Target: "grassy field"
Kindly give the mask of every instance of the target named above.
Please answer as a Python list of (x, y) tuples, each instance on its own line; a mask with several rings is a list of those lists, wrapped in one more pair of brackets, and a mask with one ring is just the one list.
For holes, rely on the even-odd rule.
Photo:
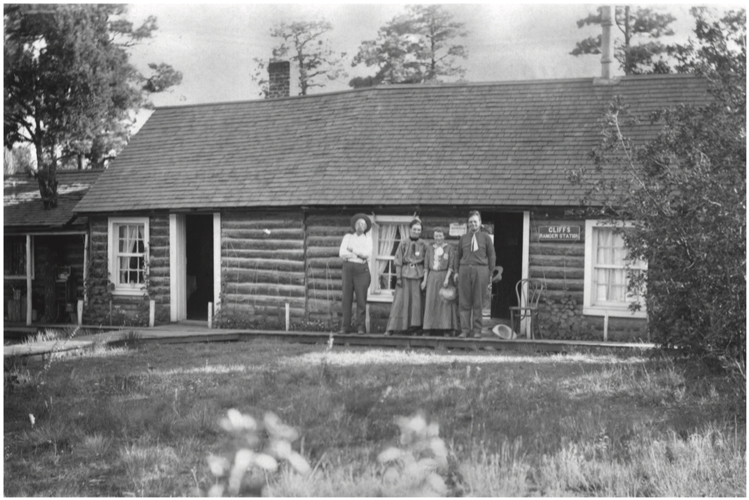
[[(501, 353), (388, 350), (302, 345), (263, 340), (242, 343), (171, 345), (139, 344), (134, 337), (131, 347), (101, 348), (81, 356), (55, 359), (50, 363), (5, 360), (4, 425), (4, 494), (10, 496), (203, 496), (219, 481), (207, 457), (227, 457), (230, 463), (239, 447), (263, 451), (268, 439), (265, 431), (257, 431), (251, 439), (228, 433), (219, 422), (232, 408), (261, 422), (269, 410), (299, 432), (292, 448), (308, 460), (312, 473), (300, 474), (284, 461), (274, 473), (256, 467), (244, 476), (241, 493), (274, 496), (404, 496), (416, 494), (462, 496), (746, 496), (746, 418), (742, 383), (696, 365), (640, 355)], [(446, 450), (446, 463), (411, 460), (424, 454), (420, 443), (403, 444), (396, 418), (412, 416), (423, 411), (433, 441), (437, 432)], [(392, 471), (377, 456), (392, 446), (401, 454)]]

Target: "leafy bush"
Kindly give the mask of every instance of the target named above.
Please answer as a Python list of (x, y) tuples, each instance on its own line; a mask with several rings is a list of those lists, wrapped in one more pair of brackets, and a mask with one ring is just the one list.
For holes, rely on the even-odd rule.
[[(679, 347), (683, 352), (718, 360), (745, 375), (746, 359), (746, 18), (744, 10), (728, 13), (719, 21), (710, 21), (704, 9), (694, 9), (697, 41), (674, 49), (680, 61), (679, 70), (702, 76), (710, 88), (705, 104), (686, 104), (658, 111), (646, 117), (637, 116), (620, 99), (613, 103), (604, 119), (602, 144), (591, 154), (596, 168), (592, 173), (585, 168), (569, 171), (569, 179), (588, 188), (584, 203), (596, 207), (590, 211), (613, 222), (633, 221), (631, 227), (621, 231), (631, 258), (646, 260), (649, 265), (647, 275), (630, 283), (634, 287), (647, 283), (645, 297), (652, 338), (665, 347)], [(657, 137), (645, 144), (635, 144), (627, 138), (633, 127), (643, 128), (645, 119), (660, 128)]]

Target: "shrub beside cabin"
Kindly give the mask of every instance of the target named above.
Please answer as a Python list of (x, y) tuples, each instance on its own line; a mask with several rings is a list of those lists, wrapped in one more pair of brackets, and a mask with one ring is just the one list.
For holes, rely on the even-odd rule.
[[(392, 256), (414, 214), (422, 219), (427, 240), (435, 226), (447, 227), (453, 244), (465, 227), (469, 209), (481, 210), (486, 230), (493, 232), (498, 264), (504, 267), (503, 280), (492, 289), (491, 316), (509, 319), (509, 307), (517, 304), (514, 288), (520, 278), (540, 278), (548, 285), (544, 337), (572, 335), (582, 338), (602, 338), (603, 319), (609, 317), (609, 340), (645, 338), (645, 311), (630, 313), (622, 243), (611, 228), (565, 214), (579, 205), (582, 192), (567, 182), (564, 170), (590, 164), (589, 152), (600, 142), (603, 116), (614, 97), (619, 96), (640, 115), (669, 104), (704, 102), (707, 98), (705, 82), (687, 75), (655, 75), (604, 79), (582, 79), (439, 85), (394, 85), (317, 95), (228, 103), (159, 108), (74, 210), (89, 219), (91, 266), (89, 297), (83, 322), (108, 324), (113, 313), (121, 324), (147, 321), (148, 299), (155, 301), (156, 324), (206, 318), (212, 303), (219, 326), (277, 328), (284, 324), (285, 304), (289, 304), (292, 322), (309, 329), (327, 328), (340, 317), (341, 265), (337, 250), (353, 213), (364, 212), (373, 215), (372, 283), (368, 296), (370, 333), (384, 331), (395, 285)], [(624, 131), (638, 141), (653, 136), (656, 130), (647, 122)], [(573, 330), (565, 330), (564, 314), (574, 310), (582, 320)], [(288, 80), (288, 64), (272, 65), (283, 73)]]

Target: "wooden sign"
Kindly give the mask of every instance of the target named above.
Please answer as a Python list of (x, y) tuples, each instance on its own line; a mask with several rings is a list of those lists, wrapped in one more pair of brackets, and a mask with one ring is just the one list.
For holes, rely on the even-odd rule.
[(460, 237), (467, 232), (467, 223), (450, 223), (449, 230), (449, 236), (454, 237)]
[(581, 237), (581, 227), (578, 225), (558, 225), (554, 226), (539, 226), (538, 229), (539, 236), (537, 241), (544, 242), (571, 241), (580, 241)]

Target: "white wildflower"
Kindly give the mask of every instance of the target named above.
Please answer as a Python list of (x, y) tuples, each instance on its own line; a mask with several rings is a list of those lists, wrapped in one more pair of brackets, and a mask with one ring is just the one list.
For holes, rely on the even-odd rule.
[(395, 447), (390, 447), (379, 454), (377, 460), (381, 463), (387, 463), (398, 459), (404, 454), (401, 450)]
[(425, 471), (433, 472), (437, 470), (440, 464), (433, 458), (423, 458), (416, 463)]
[(298, 432), (293, 427), (283, 424), (278, 416), (271, 412), (266, 412), (264, 419), (264, 424), (266, 429), (271, 436), (276, 439), (284, 439), (290, 442), (295, 441), (299, 436)]
[(304, 475), (308, 474), (311, 470), (311, 468), (307, 461), (298, 452), (293, 451), (289, 455), (287, 459), (293, 468), (299, 473)]
[(432, 422), (427, 426), (426, 433), (426, 437), (432, 438), (435, 437), (439, 436), (439, 424), (436, 422)]
[(266, 454), (260, 453), (255, 455), (254, 460), (254, 464), (258, 467), (267, 471), (273, 472), (277, 470), (278, 466), (278, 463), (275, 458)]
[(439, 457), (442, 456), (447, 456), (448, 453), (447, 448), (444, 442), (441, 438), (435, 437), (430, 440), (430, 446), (435, 456)]
[(291, 445), (288, 441), (277, 439), (271, 441), (269, 447), (270, 451), (277, 457), (281, 459), (286, 459), (291, 455), (292, 449)]
[(29, 414), (29, 418), (31, 425), (31, 427), (34, 427), (36, 420), (33, 414)]
[(255, 455), (253, 451), (248, 449), (241, 449), (236, 452), (235, 458), (235, 466), (239, 466), (246, 470), (252, 464), (254, 456)]
[(419, 414), (410, 419), (408, 426), (408, 429), (416, 435), (420, 437), (424, 435), (427, 428), (427, 424), (426, 420), (423, 415)]
[(391, 484), (397, 483), (400, 478), (400, 473), (396, 467), (389, 467), (383, 475), (383, 482)]
[(410, 421), (411, 420), (407, 417), (398, 416), (394, 417), (394, 422), (400, 427), (402, 432), (407, 427)]
[(241, 430), (240, 426), (242, 418), (242, 414), (238, 410), (234, 409), (230, 409), (227, 413), (227, 417), (222, 418), (220, 422), (220, 426), (227, 432), (233, 432)]
[(223, 457), (211, 454), (208, 455), (207, 461), (212, 474), (217, 477), (220, 477), (226, 474), (229, 469), (231, 465), (227, 459)]
[(414, 457), (413, 453), (406, 452), (402, 455), (401, 459), (402, 463), (403, 463), (404, 467), (409, 465), (412, 464), (416, 463), (416, 459)]
[(403, 470), (403, 476), (411, 480), (416, 483), (419, 483), (423, 481), (431, 471), (428, 469), (422, 461), (407, 464)]
[(253, 417), (249, 415), (244, 415), (236, 409), (231, 409), (227, 411), (228, 420), (223, 418), (221, 425), (224, 429), (230, 432), (235, 431), (253, 431), (257, 429), (257, 423)]
[(236, 452), (234, 463), (228, 481), (229, 492), (234, 495), (238, 494), (243, 477), (253, 460), (254, 453), (250, 450), (242, 449)]
[(425, 483), (439, 496), (445, 496), (447, 493), (447, 487), (442, 477), (435, 473), (432, 473), (427, 476)]
[(222, 497), (225, 488), (223, 484), (216, 484), (212, 485), (208, 492), (207, 496), (210, 497)]
[(447, 461), (448, 452), (447, 448), (444, 442), (441, 438), (432, 438), (430, 441), (430, 447), (434, 455), (435, 459), (439, 464), (440, 469), (446, 469), (448, 466), (448, 459)]

